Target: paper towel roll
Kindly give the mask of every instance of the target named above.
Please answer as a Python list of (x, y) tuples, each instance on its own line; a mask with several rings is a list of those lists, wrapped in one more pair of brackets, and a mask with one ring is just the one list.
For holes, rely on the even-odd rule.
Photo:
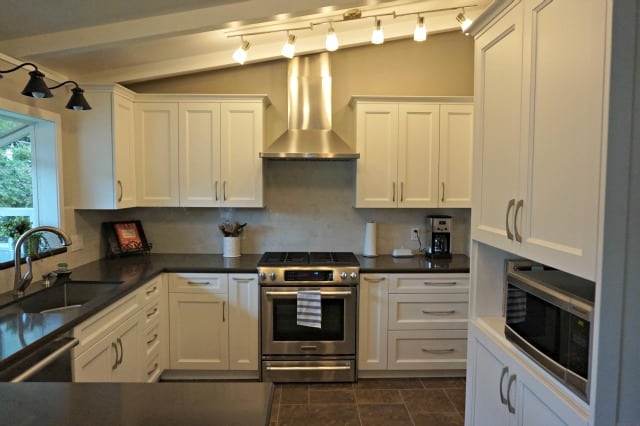
[(365, 234), (363, 254), (366, 257), (377, 257), (376, 240), (376, 222), (367, 222), (365, 229)]

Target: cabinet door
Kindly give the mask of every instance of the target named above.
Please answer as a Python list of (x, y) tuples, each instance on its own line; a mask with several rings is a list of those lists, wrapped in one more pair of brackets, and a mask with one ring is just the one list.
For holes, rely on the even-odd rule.
[(262, 163), (258, 153), (263, 149), (262, 103), (222, 103), (221, 107), (221, 205), (239, 207), (262, 207), (263, 186)]
[(357, 104), (357, 126), (356, 133), (357, 147), (360, 157), (357, 162), (355, 207), (375, 207), (379, 208), (392, 207), (397, 207), (399, 191), (397, 178), (398, 166), (398, 109), (397, 104)]
[[(499, 426), (513, 424), (515, 420), (513, 415), (509, 413), (507, 405), (507, 391), (509, 378), (511, 373), (503, 355), (496, 352), (474, 336), (473, 330), (469, 336), (469, 342), (466, 398), (467, 398), (465, 414), (466, 418), (465, 424), (469, 426), (482, 426), (486, 425)], [(515, 390), (512, 383), (510, 398), (515, 398)]]
[(161, 102), (150, 102), (146, 103), (136, 103), (136, 144), (137, 206), (179, 206), (178, 124), (178, 108), (177, 103)]
[[(525, 3), (524, 52), (524, 76), (525, 112), (523, 126), (526, 131), (523, 137), (527, 157), (525, 177), (522, 192), (523, 205), (521, 214), (524, 255), (588, 279), (595, 279), (601, 164), (601, 149), (606, 130), (603, 126), (603, 110), (605, 103), (606, 27), (607, 3), (602, 1), (558, 0), (530, 0)], [(566, 20), (585, 23), (572, 31), (566, 32)]]
[(140, 344), (141, 340), (140, 336), (141, 330), (141, 318), (137, 315), (128, 320), (115, 330), (111, 335), (111, 339), (117, 346), (117, 351), (116, 368), (112, 369), (111, 382), (140, 382), (140, 371), (143, 366), (141, 363), (141, 354), (142, 350)]
[(111, 340), (111, 335), (109, 335), (99, 341), (81, 355), (73, 360), (73, 382), (107, 382), (111, 381), (112, 370), (118, 366), (116, 364), (118, 347), (116, 342)]
[(514, 209), (519, 187), (519, 169), (521, 120), (522, 60), (522, 5), (518, 4), (476, 39), (475, 48), (475, 114), (474, 143), (472, 237), (477, 240), (508, 250), (515, 244), (507, 238), (513, 230), (513, 225), (506, 225), (513, 222)]
[(379, 274), (362, 274), (359, 289), (359, 310), (358, 335), (359, 339), (358, 352), (358, 370), (387, 370), (387, 362), (388, 284), (388, 276)]
[(229, 370), (258, 370), (258, 359), (259, 355), (258, 340), (258, 321), (259, 289), (257, 276), (253, 274), (229, 274)]
[(136, 178), (135, 173), (136, 169), (134, 135), (134, 109), (133, 102), (114, 93), (113, 98), (113, 144), (114, 148), (113, 159), (116, 190), (116, 207), (121, 208), (134, 207), (136, 202)]
[(438, 206), (443, 207), (467, 208), (471, 207), (472, 178), (473, 129), (473, 105), (450, 104), (442, 104), (440, 108), (440, 125)]
[(179, 123), (180, 141), (179, 152), (180, 174), (180, 206), (218, 206), (221, 198), (220, 165), (220, 105), (212, 103), (181, 103), (179, 107)]
[(170, 313), (170, 364), (172, 369), (228, 370), (228, 334), (226, 300), (226, 295), (181, 293), (171, 293), (169, 297)]
[(414, 208), (418, 207), (425, 208), (438, 206), (438, 169), (439, 147), (439, 106), (435, 104), (400, 104), (398, 108), (399, 113), (398, 158), (398, 183), (397, 198), (399, 207)]

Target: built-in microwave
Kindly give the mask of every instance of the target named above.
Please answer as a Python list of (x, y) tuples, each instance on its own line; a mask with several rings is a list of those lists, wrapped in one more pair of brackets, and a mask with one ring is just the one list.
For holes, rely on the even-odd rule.
[(589, 373), (591, 357), (592, 323), (595, 289), (595, 283), (570, 274), (529, 261), (517, 260), (506, 262), (505, 308), (505, 336), (527, 355), (553, 375), (582, 399), (588, 402), (589, 382)]

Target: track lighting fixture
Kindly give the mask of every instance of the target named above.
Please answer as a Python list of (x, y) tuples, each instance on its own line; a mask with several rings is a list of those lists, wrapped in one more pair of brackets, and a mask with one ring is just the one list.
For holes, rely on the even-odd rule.
[[(292, 58), (295, 54), (295, 46), (296, 36), (289, 33), (293, 31), (299, 32), (307, 30), (314, 30), (316, 26), (325, 24), (329, 25), (325, 41), (326, 50), (332, 52), (337, 50), (339, 46), (338, 38), (333, 26), (335, 23), (374, 18), (374, 26), (371, 36), (371, 44), (383, 44), (385, 39), (380, 18), (389, 16), (394, 19), (412, 15), (417, 15), (417, 21), (412, 38), (417, 42), (421, 42), (427, 39), (428, 34), (426, 21), (423, 15), (438, 12), (450, 12), (456, 14), (456, 19), (460, 25), (463, 32), (468, 35), (467, 30), (473, 21), (465, 15), (465, 7), (477, 7), (477, 3), (445, 8), (415, 11), (404, 13), (396, 13), (396, 11), (387, 11), (377, 10), (375, 15), (364, 16), (363, 12), (359, 9), (352, 9), (345, 12), (340, 15), (328, 16), (323, 20), (317, 21), (308, 21), (296, 27), (283, 28), (279, 25), (267, 25), (254, 31), (241, 33), (236, 30), (230, 31), (226, 37), (240, 37), (241, 45), (233, 55), (233, 59), (241, 64), (245, 62), (250, 45), (242, 37), (286, 32), (287, 40), (280, 53), (285, 57)], [(398, 37), (397, 30), (394, 36)], [(400, 38), (406, 35), (401, 33)]]
[(10, 73), (29, 65), (35, 69), (29, 72), (30, 77), (28, 82), (20, 94), (38, 99), (54, 97), (50, 90), (55, 89), (70, 83), (76, 85), (72, 90), (72, 94), (66, 106), (67, 109), (72, 109), (76, 111), (92, 109), (83, 95), (84, 91), (75, 81), (67, 81), (48, 88), (44, 80), (45, 75), (39, 71), (36, 65), (27, 61), (9, 70), (0, 70), (0, 79), (3, 78), (1, 74)]
[(376, 16), (375, 19), (375, 23), (374, 28), (372, 32), (371, 40), (372, 44), (380, 44), (384, 43), (384, 34), (383, 30), (381, 26), (381, 21)]
[(423, 17), (418, 14), (416, 27), (414, 31), (414, 41), (419, 42), (425, 41), (427, 37), (427, 30), (426, 26), (424, 22), (424, 17)]
[(461, 12), (457, 14), (456, 19), (459, 23), (462, 31), (465, 32), (469, 27), (471, 25), (473, 21), (467, 17), (466, 16), (464, 12), (463, 8)]
[(287, 33), (287, 40), (283, 47), (281, 51), (282, 56), (283, 56), (290, 59), (295, 55), (295, 35)]
[(331, 23), (330, 24), (329, 29), (327, 33), (325, 45), (327, 50), (328, 51), (333, 52), (331, 51), (336, 51), (338, 49), (339, 45), (338, 39), (336, 34)]
[(75, 111), (88, 110), (92, 109), (87, 101), (84, 96), (84, 90), (78, 86), (78, 84), (74, 81), (69, 80), (49, 88), (47, 89), (53, 90), (67, 84), (73, 84), (76, 86), (72, 90), (72, 94), (65, 108), (67, 109), (71, 109)]
[(246, 41), (241, 37), (241, 46), (236, 50), (232, 56), (233, 59), (237, 62), (242, 65), (246, 61), (247, 57), (247, 52), (250, 47), (250, 42)]

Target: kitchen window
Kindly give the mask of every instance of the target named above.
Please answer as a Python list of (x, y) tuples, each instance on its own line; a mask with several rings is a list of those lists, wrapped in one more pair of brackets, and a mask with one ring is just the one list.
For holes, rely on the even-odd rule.
[[(0, 99), (0, 220), (19, 218), (24, 218), (31, 222), (32, 227), (43, 225), (60, 226), (59, 167), (58, 168), (59, 153), (57, 138), (60, 121), (57, 115), (31, 107), (25, 109), (23, 105)], [(13, 266), (13, 249), (9, 237), (2, 235), (0, 239), (0, 268)], [(57, 239), (44, 234), (53, 249), (58, 247)], [(22, 112), (28, 112), (28, 116)]]

